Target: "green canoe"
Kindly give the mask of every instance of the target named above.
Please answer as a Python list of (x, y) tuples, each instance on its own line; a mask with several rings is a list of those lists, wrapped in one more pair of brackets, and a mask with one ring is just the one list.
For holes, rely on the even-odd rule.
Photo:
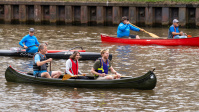
[(26, 73), (16, 70), (10, 66), (6, 69), (5, 73), (5, 77), (8, 83), (9, 82), (28, 83), (32, 83), (50, 85), (59, 86), (74, 87), (93, 88), (130, 88), (142, 90), (151, 90), (155, 88), (157, 80), (155, 75), (152, 70), (148, 72), (144, 75), (139, 77), (132, 78), (134, 77), (122, 77), (121, 79), (109, 80), (94, 80), (94, 77), (92, 76), (88, 76), (89, 79), (85, 80), (79, 79), (74, 79), (62, 80), (62, 76), (58, 79), (52, 79), (37, 77), (33, 76), (32, 74)]

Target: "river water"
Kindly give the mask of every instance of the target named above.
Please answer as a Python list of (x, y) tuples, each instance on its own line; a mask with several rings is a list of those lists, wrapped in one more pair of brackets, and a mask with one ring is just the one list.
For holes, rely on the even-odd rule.
[[(100, 34), (112, 35), (115, 36), (116, 34), (117, 27), (97, 27), (63, 26), (39, 26), (17, 25), (0, 25), (0, 49), (10, 49), (10, 47), (15, 47), (19, 46), (18, 43), (24, 35), (28, 34), (28, 29), (33, 26), (36, 30), (35, 35), (38, 39), (40, 43), (45, 42), (49, 43), (48, 49), (68, 49), (77, 46), (82, 46), (87, 51), (98, 52), (103, 48), (109, 48), (110, 52), (113, 56), (112, 65), (120, 74), (136, 77), (144, 74), (149, 70), (156, 68), (155, 73), (157, 77), (157, 86), (152, 90), (119, 89), (97, 89), (77, 88), (77, 91), (70, 87), (58, 87), (43, 85), (17, 83), (7, 82), (5, 79), (5, 71), (8, 66), (11, 65), (15, 68), (27, 72), (32, 70), (32, 59), (30, 58), (6, 57), (0, 56), (0, 62), (1, 66), (0, 73), (0, 106), (0, 111), (68, 111), (72, 112), (83, 111), (107, 111), (111, 112), (120, 111), (193, 111), (199, 111), (199, 47), (179, 46), (172, 46), (168, 47), (162, 46), (149, 46), (127, 45), (111, 44), (101, 43)], [(154, 33), (162, 38), (166, 38), (167, 34), (167, 28), (144, 28), (148, 31)], [(66, 60), (61, 59), (59, 60), (53, 60), (52, 65), (52, 70), (59, 70), (64, 72)], [(79, 68), (84, 73), (89, 73), (94, 61), (80, 61)], [(198, 29), (180, 29), (183, 31), (193, 36), (198, 36), (199, 34)], [(150, 38), (147, 34), (140, 32), (139, 34), (141, 38)]]

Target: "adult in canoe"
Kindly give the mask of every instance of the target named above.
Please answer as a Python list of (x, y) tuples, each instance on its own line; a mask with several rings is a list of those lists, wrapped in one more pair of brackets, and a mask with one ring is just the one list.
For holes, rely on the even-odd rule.
[(40, 77), (53, 78), (59, 78), (61, 74), (61, 72), (59, 71), (48, 71), (47, 68), (47, 63), (52, 61), (52, 58), (47, 59), (45, 54), (47, 53), (47, 46), (44, 44), (40, 44), (38, 50), (40, 51), (36, 53), (35, 54), (33, 57), (34, 64), (33, 65), (33, 73), (34, 77), (35, 75)]
[(78, 74), (82, 75), (82, 73), (79, 69), (78, 62), (79, 64), (78, 60), (81, 58), (80, 53), (81, 52), (75, 51), (74, 51), (72, 55), (70, 57), (66, 62), (66, 72), (65, 70), (66, 74), (72, 75), (70, 76), (75, 76), (70, 78), (71, 79), (87, 79), (87, 77), (83, 76), (78, 76)]
[(130, 35), (130, 30), (137, 31), (143, 31), (145, 30), (141, 29), (135, 27), (131, 25), (127, 17), (125, 15), (123, 18), (122, 16), (121, 22), (118, 27), (117, 32), (117, 37), (120, 38), (133, 38), (140, 39), (138, 35)]
[[(109, 49), (104, 49), (102, 50), (101, 51), (101, 55), (102, 57), (95, 61), (94, 65), (91, 70), (91, 74), (92, 72), (96, 78), (100, 80), (107, 79), (111, 80), (113, 79), (120, 78), (121, 75), (116, 72), (113, 68), (111, 64), (109, 58), (108, 60), (109, 54)], [(109, 71), (114, 74), (116, 75), (106, 75), (108, 74), (108, 70)]]
[(182, 31), (179, 30), (179, 22), (176, 18), (175, 20), (174, 18), (173, 23), (170, 27), (168, 31), (168, 38), (175, 38), (173, 39), (182, 38), (187, 38), (187, 34), (182, 32)]

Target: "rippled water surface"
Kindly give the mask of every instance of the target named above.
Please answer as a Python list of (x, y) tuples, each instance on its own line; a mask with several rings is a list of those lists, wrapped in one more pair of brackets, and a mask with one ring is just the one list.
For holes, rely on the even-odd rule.
[[(26, 72), (32, 71), (32, 58), (4, 57), (0, 56), (0, 62), (1, 66), (0, 73), (0, 106), (0, 110), (5, 111), (75, 111), (135, 111), (199, 111), (199, 47), (177, 46), (172, 46), (168, 47), (162, 46), (146, 46), (110, 44), (101, 43), (100, 34), (114, 35), (115, 37), (116, 33), (117, 27), (90, 27), (68, 26), (37, 26), (15, 25), (0, 25), (0, 49), (10, 49), (10, 47), (17, 47), (19, 42), (23, 36), (27, 34), (30, 27), (34, 27), (36, 31), (35, 35), (38, 39), (40, 43), (45, 42), (49, 43), (48, 49), (68, 49), (77, 46), (82, 46), (87, 51), (98, 52), (103, 48), (109, 48), (110, 52), (113, 56), (113, 61), (112, 59), (113, 66), (118, 72), (125, 75), (129, 75), (134, 77), (142, 75), (149, 70), (156, 68), (155, 73), (157, 77), (157, 85), (154, 90), (147, 90), (147, 91), (131, 89), (94, 89), (78, 88), (76, 89), (68, 87), (60, 87), (41, 85), (6, 82), (4, 73), (9, 64), (13, 66), (13, 67)], [(59, 70), (64, 72), (66, 60), (61, 59), (59, 60), (53, 60), (52, 66), (52, 70)], [(147, 31), (152, 32), (165, 39), (167, 35), (167, 28), (146, 28)], [(79, 67), (82, 72), (89, 73), (94, 61), (80, 61)], [(193, 36), (198, 36), (199, 34), (197, 29), (180, 29)], [(150, 38), (146, 33), (135, 33), (139, 34), (141, 38)]]

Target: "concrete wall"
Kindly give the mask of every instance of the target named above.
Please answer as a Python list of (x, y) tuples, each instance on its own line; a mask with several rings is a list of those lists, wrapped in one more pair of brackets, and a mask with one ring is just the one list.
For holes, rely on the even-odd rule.
[(11, 24), (37, 24), (66, 25), (118, 25), (122, 16), (126, 16), (129, 18), (130, 22), (138, 25), (145, 26), (167, 26), (171, 24), (173, 19), (177, 18), (181, 22), (181, 26), (190, 26), (194, 27), (199, 26), (199, 4), (154, 4), (149, 3), (145, 4), (125, 3), (81, 3), (75, 2), (77, 3), (67, 2), (26, 2), (24, 1), (20, 2), (18, 1), (14, 2), (4, 1), (0, 1), (0, 23)]

